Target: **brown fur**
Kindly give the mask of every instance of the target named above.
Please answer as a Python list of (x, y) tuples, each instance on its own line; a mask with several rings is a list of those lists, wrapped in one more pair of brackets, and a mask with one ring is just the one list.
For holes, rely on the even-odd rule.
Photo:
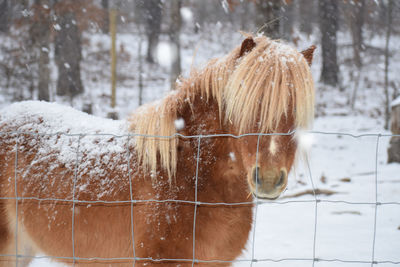
[[(81, 170), (57, 161), (57, 154), (50, 152), (40, 164), (36, 164), (38, 149), (46, 143), (46, 136), (27, 134), (19, 134), (18, 145), (16, 135), (10, 133), (20, 128), (11, 122), (7, 124), (0, 124), (0, 133), (9, 132), (0, 136), (0, 197), (0, 253), (10, 257), (0, 257), (0, 266), (12, 266), (15, 262), (15, 253), (31, 256), (41, 253), (51, 256), (72, 258), (75, 247), (75, 257), (83, 258), (74, 263), (79, 266), (132, 266), (132, 260), (84, 260), (91, 258), (133, 258), (133, 246), (136, 257), (158, 259), (185, 259), (189, 260), (175, 262), (167, 261), (137, 260), (135, 266), (191, 266), (195, 206), (191, 203), (179, 203), (174, 200), (195, 201), (196, 165), (198, 138), (132, 138), (136, 142), (126, 143), (123, 148), (131, 157), (120, 157), (114, 154), (100, 156), (116, 159), (114, 163), (97, 166), (99, 173), (104, 171), (108, 177), (97, 175), (94, 180), (86, 170)], [(159, 106), (144, 107), (132, 120), (132, 129), (138, 133), (170, 136), (176, 132), (173, 122), (177, 118), (183, 118), (186, 126), (177, 132), (184, 135), (195, 135), (252, 132), (256, 132), (266, 128), (256, 123), (264, 116), (259, 108), (247, 112), (259, 112), (250, 124), (240, 128), (240, 116), (225, 98), (234, 94), (219, 91), (216, 87), (230, 84), (229, 77), (218, 80), (218, 75), (228, 75), (228, 72), (220, 72), (222, 68), (232, 69), (237, 64), (239, 47), (227, 57), (232, 60), (211, 63), (204, 72), (196, 74), (182, 84), (180, 91), (167, 97)], [(238, 139), (229, 137), (210, 137), (201, 139), (198, 175), (197, 201), (209, 203), (238, 203), (251, 201), (253, 197), (247, 198), (251, 189), (250, 174), (256, 162), (258, 136), (247, 136)], [(195, 259), (233, 261), (244, 249), (252, 223), (252, 204), (226, 206), (201, 204), (197, 206), (195, 240)], [(261, 173), (276, 173), (283, 167), (290, 171), (295, 156), (296, 144), (292, 136), (281, 136), (274, 139), (280, 152), (273, 156), (269, 151), (271, 137), (263, 135), (260, 139), (258, 159)], [(275, 118), (267, 132), (288, 132), (300, 125), (298, 115), (308, 111), (293, 111), (294, 107), (308, 109), (312, 99), (291, 97), (286, 103), (286, 107), (278, 105), (280, 119)], [(173, 200), (165, 202), (138, 202), (131, 205), (129, 201), (132, 194), (134, 200)], [(84, 151), (78, 161), (87, 162), (93, 160)], [(194, 265), (227, 266), (231, 264), (211, 262)], [(133, 215), (134, 246), (131, 241), (131, 210)], [(111, 184), (105, 194), (97, 194), (107, 182)], [(77, 146), (78, 137), (71, 136), (71, 146)], [(18, 231), (18, 252), (15, 251), (15, 236)], [(74, 244), (72, 244), (72, 220), (74, 220)], [(82, 201), (75, 204), (74, 219), (72, 199)], [(51, 198), (60, 200), (40, 200), (27, 198)], [(127, 201), (127, 203), (104, 203), (108, 201)], [(114, 145), (115, 137), (109, 139), (110, 146)], [(15, 162), (15, 150), (18, 146), (18, 158)], [(23, 198), (17, 202), (13, 199), (16, 195)], [(16, 207), (18, 211), (18, 222), (16, 230)], [(28, 263), (28, 257), (17, 261)], [(300, 105), (297, 99), (308, 100)], [(255, 39), (260, 44), (267, 40)], [(75, 174), (77, 187), (73, 188)], [(311, 98), (312, 92), (303, 94)], [(71, 259), (58, 261), (71, 263)], [(242, 61), (254, 51), (249, 51)], [(129, 177), (132, 181), (132, 192), (130, 186)], [(98, 200), (102, 203), (87, 203)], [(79, 142), (85, 143), (85, 136)], [(18, 172), (14, 173), (16, 162)], [(86, 189), (80, 190), (84, 184)], [(15, 176), (17, 185), (15, 191)]]
[(311, 65), (312, 63), (314, 50), (317, 48), (315, 47), (317, 46), (313, 45), (312, 46), (305, 50), (301, 52), (306, 60), (311, 67)]
[[(159, 102), (141, 107), (131, 118), (131, 128), (134, 133), (156, 136), (171, 136), (177, 132), (173, 123), (177, 117), (177, 107), (184, 105), (192, 106), (196, 104), (193, 98), (199, 95), (206, 101), (213, 99), (217, 105), (220, 122), (226, 125), (233, 124), (236, 134), (255, 132), (275, 132), (282, 118), (294, 117), (293, 128), (307, 128), (311, 122), (314, 114), (314, 87), (310, 69), (304, 56), (289, 46), (280, 42), (273, 41), (264, 36), (254, 38), (249, 36), (241, 46), (236, 47), (233, 51), (223, 58), (211, 60), (207, 66), (200, 72), (193, 71), (188, 79), (184, 80), (178, 88), (178, 91), (173, 93)], [(175, 175), (177, 159), (176, 146), (177, 142), (175, 138), (167, 139), (163, 142), (158, 142), (153, 138), (139, 138), (136, 147), (140, 161), (145, 168), (156, 171), (159, 162), (166, 169), (170, 177)]]

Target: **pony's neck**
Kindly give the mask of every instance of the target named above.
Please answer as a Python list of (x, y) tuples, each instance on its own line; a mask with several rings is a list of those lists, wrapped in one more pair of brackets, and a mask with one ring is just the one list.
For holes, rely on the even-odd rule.
[[(228, 137), (203, 137), (200, 141), (200, 151), (198, 175), (199, 183), (199, 197), (206, 201), (225, 202), (229, 203), (236, 202), (246, 202), (248, 194), (248, 188), (246, 180), (246, 172), (241, 157), (236, 148), (241, 140)], [(177, 117), (184, 120), (185, 126), (180, 133), (186, 136), (221, 134), (232, 133), (232, 129), (220, 119), (219, 108), (217, 101), (211, 98), (207, 99), (200, 96), (196, 96), (191, 103), (187, 103), (178, 110)], [(196, 160), (188, 162), (186, 167), (178, 161), (177, 179), (181, 179), (187, 173), (181, 173), (182, 169), (189, 170), (190, 175), (196, 171), (196, 166), (198, 143), (198, 138), (189, 139), (180, 139), (178, 147), (178, 158), (186, 159), (191, 158)]]
[(219, 112), (219, 107), (216, 101), (212, 98), (207, 99), (199, 95), (195, 95), (190, 102), (185, 102), (177, 112), (177, 119), (183, 119), (185, 123), (185, 127), (181, 133), (185, 135), (197, 135), (218, 134), (225, 133), (227, 130), (222, 123)]

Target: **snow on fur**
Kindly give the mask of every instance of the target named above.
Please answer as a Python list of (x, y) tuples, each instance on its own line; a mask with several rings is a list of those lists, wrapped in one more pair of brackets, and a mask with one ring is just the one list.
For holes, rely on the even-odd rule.
[[(126, 127), (127, 123), (123, 120), (117, 121), (92, 116), (69, 107), (51, 103), (32, 101), (28, 101), (13, 104), (0, 111), (0, 135), (8, 135), (4, 140), (8, 145), (13, 145), (18, 134), (18, 153), (31, 153), (34, 159), (29, 167), (22, 170), (22, 178), (27, 178), (33, 181), (47, 179), (51, 185), (53, 179), (52, 170), (63, 168), (63, 176), (70, 176), (75, 170), (78, 159), (77, 190), (85, 191), (90, 183), (100, 179), (102, 185), (99, 191), (95, 192), (95, 198), (100, 198), (117, 190), (114, 186), (118, 179), (108, 177), (108, 170), (117, 169), (127, 172), (127, 151), (128, 131)], [(45, 172), (39, 171), (46, 163), (48, 167)], [(79, 182), (81, 176), (87, 177), (83, 180)], [(71, 183), (72, 177), (65, 181)]]

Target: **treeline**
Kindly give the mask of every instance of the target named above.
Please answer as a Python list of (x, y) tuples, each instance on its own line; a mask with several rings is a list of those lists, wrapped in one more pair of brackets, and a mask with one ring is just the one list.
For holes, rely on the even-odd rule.
[[(49, 85), (51, 81), (51, 68), (56, 67), (56, 94), (72, 98), (85, 91), (81, 75), (80, 64), (82, 57), (83, 34), (100, 33), (109, 34), (109, 15), (111, 8), (118, 11), (118, 32), (129, 32), (144, 36), (145, 64), (156, 64), (155, 51), (161, 35), (167, 37), (177, 55), (171, 63), (170, 74), (172, 84), (181, 71), (181, 36), (183, 32), (189, 35), (201, 32), (205, 25), (220, 23), (234, 29), (250, 32), (263, 32), (272, 38), (284, 39), (296, 44), (300, 35), (311, 35), (319, 31), (322, 60), (320, 83), (340, 88), (340, 69), (338, 65), (337, 44), (338, 32), (349, 32), (351, 37), (348, 43), (352, 52), (352, 63), (356, 74), (363, 68), (365, 51), (370, 48), (365, 44), (365, 36), (379, 35), (389, 42), (391, 34), (398, 34), (400, 18), (394, 14), (400, 14), (400, 2), (392, 0), (207, 0), (89, 0), (83, 1), (69, 0), (0, 0), (0, 29), (3, 41), (0, 45), (0, 75), (4, 77), (0, 83), (1, 90), (5, 92), (11, 87), (14, 101), (35, 96), (43, 100), (50, 100)], [(385, 84), (388, 101), (393, 97), (389, 94), (390, 80)], [(382, 55), (388, 57), (385, 64), (389, 65), (390, 51), (382, 51)], [(22, 88), (29, 88), (30, 96), (25, 96)], [(48, 56), (53, 52), (55, 67)], [(185, 20), (185, 16), (192, 16), (191, 20)], [(352, 94), (355, 100), (357, 90)]]

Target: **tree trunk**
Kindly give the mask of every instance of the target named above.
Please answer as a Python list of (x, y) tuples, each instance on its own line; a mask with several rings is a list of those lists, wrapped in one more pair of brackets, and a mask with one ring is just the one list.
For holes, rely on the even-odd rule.
[(194, 7), (193, 7), (196, 12), (194, 12), (194, 17), (193, 21), (194, 25), (194, 33), (198, 33), (201, 27), (202, 28), (203, 27), (206, 20), (207, 14), (207, 6), (203, 4), (203, 2), (200, 3), (200, 1), (194, 1), (193, 4)]
[(319, 1), (319, 9), (320, 19), (319, 17), (320, 30), (322, 37), (321, 44), (322, 42), (322, 63), (321, 82), (329, 85), (334, 86), (338, 85), (338, 73), (339, 71), (337, 63), (337, 52), (336, 35), (338, 27), (338, 0), (325, 0), (323, 1)]
[(280, 16), (281, 0), (257, 0), (255, 1), (257, 13), (255, 17), (256, 27), (261, 28), (265, 32), (267, 36), (273, 39), (278, 39), (280, 30)]
[(347, 5), (351, 6), (350, 11), (351, 11), (350, 16), (350, 28), (352, 36), (353, 44), (353, 53), (354, 63), (359, 70), (362, 66), (361, 52), (363, 51), (363, 43), (362, 30), (364, 22), (365, 4), (365, 0), (359, 0)]
[(281, 9), (281, 13), (280, 26), (281, 24), (280, 31), (280, 37), (288, 41), (292, 39), (291, 38), (293, 33), (293, 28), (295, 13), (295, 6), (293, 2), (288, 0), (286, 0), (282, 6)]
[(143, 103), (143, 65), (142, 48), (143, 36), (141, 32), (141, 30), (139, 30), (139, 34), (138, 53), (138, 76), (138, 86), (139, 90), (138, 95), (138, 104), (140, 107)]
[[(40, 50), (39, 61), (39, 73), (38, 92), (38, 96), (39, 100), (50, 101), (50, 97), (49, 88), (50, 80), (49, 59), (49, 44), (47, 43), (42, 45), (42, 49)], [(42, 37), (44, 38), (48, 38), (49, 36), (47, 32), (47, 35)]]
[(390, 57), (389, 51), (389, 47), (392, 28), (392, 18), (393, 0), (388, 0), (388, 3), (386, 7), (387, 13), (387, 17), (386, 15), (387, 20), (386, 27), (387, 27), (386, 32), (385, 55), (385, 80), (384, 84), (385, 88), (384, 87), (385, 93), (385, 124), (383, 128), (388, 129), (389, 125), (390, 115), (390, 107), (389, 86), (389, 55)]
[(116, 102), (116, 94), (117, 72), (117, 61), (116, 42), (117, 20), (117, 10), (113, 8), (113, 9), (110, 10), (110, 14), (109, 18), (110, 24), (111, 46), (110, 54), (111, 60), (111, 108), (115, 110)]
[(171, 24), (170, 26), (169, 35), (171, 43), (175, 55), (171, 63), (170, 78), (171, 85), (171, 89), (175, 89), (176, 81), (181, 73), (181, 60), (180, 33), (182, 22), (180, 11), (182, 3), (182, 0), (171, 0), (170, 12)]
[(241, 3), (240, 7), (238, 10), (238, 11), (240, 14), (240, 27), (242, 30), (246, 30), (250, 28), (249, 23), (249, 21), (248, 16), (250, 11), (249, 10), (249, 3), (250, 2), (246, 1), (242, 3)]
[(104, 34), (108, 34), (109, 32), (109, 0), (101, 0), (101, 4), (103, 9), (104, 15), (105, 13), (102, 27), (102, 31)]
[(58, 18), (58, 24), (60, 25), (60, 29), (57, 33), (55, 39), (55, 59), (58, 69), (57, 95), (64, 96), (70, 96), (71, 98), (83, 92), (83, 87), (80, 74), (81, 48), (81, 44), (80, 33), (76, 23), (76, 18), (71, 6), (75, 3), (71, 0), (64, 0), (58, 4), (66, 3), (55, 10)]
[[(50, 0), (35, 0), (33, 9), (35, 13), (34, 16), (34, 21), (32, 25), (30, 30), (30, 34), (34, 47), (39, 51), (38, 70), (38, 96), (39, 100), (50, 101), (50, 97), (49, 88), (50, 80), (49, 57), (50, 31)], [(44, 6), (48, 6), (47, 10)]]
[[(388, 163), (395, 162), (399, 162), (400, 164), (400, 137), (398, 136), (392, 136), (390, 140), (390, 144), (388, 150)], [(396, 135), (400, 134), (400, 97), (397, 105), (393, 104), (392, 110), (391, 121), (391, 132)]]
[(8, 0), (0, 0), (0, 32), (6, 33), (9, 29), (9, 20), (10, 16), (9, 11), (10, 13)]
[(141, 5), (143, 9), (145, 24), (145, 30), (148, 41), (147, 54), (146, 60), (150, 63), (155, 63), (154, 57), (155, 51), (158, 44), (158, 41), (161, 30), (162, 12), (162, 0), (141, 0)]
[(300, 31), (307, 34), (307, 35), (311, 35), (313, 27), (312, 23), (316, 21), (314, 21), (315, 7), (314, 8), (315, 1), (313, 0), (297, 0), (295, 5), (298, 5), (299, 21)]

